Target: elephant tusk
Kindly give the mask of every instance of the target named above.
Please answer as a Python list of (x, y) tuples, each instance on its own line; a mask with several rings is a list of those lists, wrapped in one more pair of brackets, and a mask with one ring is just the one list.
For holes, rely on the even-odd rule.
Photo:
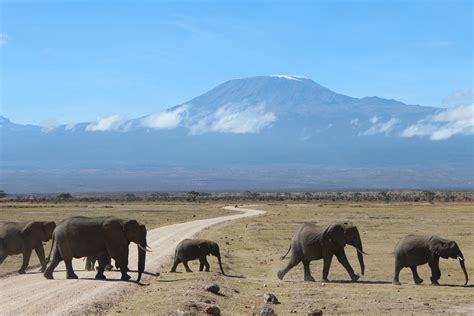
[(459, 256), (458, 259), (461, 261), (465, 261), (465, 259)]
[(136, 245), (142, 250), (148, 252), (153, 252), (150, 250), (145, 248), (139, 244)]
[(360, 254), (369, 255), (367, 253), (357, 248), (356, 247), (357, 252), (362, 253)]

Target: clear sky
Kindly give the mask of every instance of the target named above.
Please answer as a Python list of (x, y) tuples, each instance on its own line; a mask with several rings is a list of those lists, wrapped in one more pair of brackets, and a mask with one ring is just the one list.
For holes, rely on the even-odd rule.
[(1, 114), (16, 122), (42, 124), (81, 122), (116, 114), (131, 118), (155, 112), (187, 101), (228, 79), (271, 74), (296, 74), (306, 76), (335, 91), (357, 97), (377, 95), (381, 97), (398, 99), (406, 103), (436, 106), (452, 106), (456, 95), (472, 95), (473, 81), (473, 1), (347, 1), (343, 2), (327, 1), (204, 2), (106, 1), (20, 1), (0, 1), (0, 43), (1, 73), (0, 90)]

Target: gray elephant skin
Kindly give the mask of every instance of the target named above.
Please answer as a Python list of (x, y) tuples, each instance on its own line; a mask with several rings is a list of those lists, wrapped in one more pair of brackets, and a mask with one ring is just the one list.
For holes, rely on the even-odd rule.
[(332, 259), (334, 255), (347, 271), (353, 282), (357, 281), (360, 277), (354, 271), (349, 262), (346, 256), (344, 248), (346, 244), (356, 248), (362, 275), (365, 273), (365, 266), (363, 256), (363, 247), (359, 232), (356, 226), (350, 223), (337, 223), (325, 226), (319, 226), (309, 223), (304, 223), (298, 228), (293, 237), (288, 252), (280, 259), (283, 259), (291, 252), (289, 261), (286, 267), (281, 270), (276, 274), (281, 281), (287, 273), (291, 269), (302, 261), (304, 268), (304, 281), (315, 281), (310, 272), (310, 261), (323, 259), (323, 267), (322, 280), (327, 282)]
[(207, 260), (207, 255), (212, 255), (216, 257), (221, 271), (224, 276), (225, 274), (222, 265), (220, 251), (219, 247), (217, 243), (209, 240), (197, 239), (184, 239), (176, 246), (174, 262), (172, 267), (171, 272), (176, 272), (176, 269), (179, 263), (183, 263), (187, 273), (188, 272), (192, 272), (188, 265), (188, 261), (199, 259), (200, 263), (199, 271), (209, 271), (210, 266)]
[(399, 276), (400, 272), (403, 268), (408, 267), (412, 270), (413, 277), (415, 284), (420, 284), (424, 281), (419, 276), (417, 272), (417, 266), (428, 263), (432, 274), (430, 279), (433, 285), (439, 285), (438, 281), (441, 276), (441, 272), (439, 268), (439, 259), (442, 258), (458, 258), (465, 277), (465, 286), (468, 282), (468, 275), (465, 266), (464, 257), (459, 247), (455, 241), (444, 239), (435, 235), (429, 236), (406, 235), (397, 245), (395, 251), (395, 269), (392, 283), (396, 285), (400, 285)]
[(21, 267), (17, 273), (24, 274), (28, 266), (32, 250), (34, 249), (39, 259), (41, 266), (41, 271), (44, 272), (46, 268), (46, 262), (43, 243), (51, 240), (56, 224), (53, 222), (31, 221), (33, 222), (0, 222), (0, 265), (8, 255), (23, 254), (23, 262)]
[(120, 280), (129, 280), (131, 277), (127, 274), (128, 268), (129, 244), (132, 242), (136, 243), (138, 248), (138, 275), (137, 282), (139, 282), (144, 271), (145, 265), (147, 241), (146, 238), (147, 231), (145, 225), (139, 223), (135, 220), (125, 219), (121, 219), (114, 217), (109, 217), (91, 218), (79, 216), (69, 218), (59, 223), (54, 232), (53, 237), (54, 244), (52, 250), (52, 259), (44, 274), (47, 279), (52, 279), (54, 270), (61, 260), (65, 260), (67, 279), (78, 279), (77, 275), (73, 272), (72, 261), (73, 258), (92, 257), (98, 258), (99, 264), (95, 278), (98, 279), (105, 279), (104, 271), (107, 263), (112, 257), (120, 269), (122, 275)]

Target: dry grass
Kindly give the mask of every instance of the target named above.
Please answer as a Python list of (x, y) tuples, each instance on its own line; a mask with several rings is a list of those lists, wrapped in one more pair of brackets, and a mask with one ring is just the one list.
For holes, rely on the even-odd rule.
[[(228, 211), (223, 210), (219, 204), (207, 203), (179, 203), (133, 202), (111, 203), (80, 202), (62, 203), (43, 203), (13, 202), (13, 203), (0, 203), (0, 221), (29, 221), (33, 220), (44, 221), (54, 221), (57, 223), (63, 219), (73, 216), (88, 216), (92, 217), (105, 216), (114, 216), (126, 218), (133, 218), (147, 225), (147, 228), (150, 229), (175, 223), (184, 222), (198, 219), (215, 217), (229, 214)], [(18, 270), (21, 265), (22, 259), (21, 255), (9, 256), (0, 266), (0, 276), (5, 275)], [(39, 266), (39, 260), (33, 251), (30, 262), (30, 266)], [(45, 247), (46, 255), (50, 249), (50, 241)]]
[[(121, 304), (112, 308), (108, 313), (144, 314), (163, 315), (172, 313), (178, 309), (199, 312), (208, 304), (218, 304), (224, 315), (257, 313), (264, 305), (262, 295), (268, 292), (274, 293), (282, 303), (273, 307), (278, 314), (285, 315), (295, 311), (300, 315), (313, 308), (323, 308), (325, 314), (339, 314), (343, 313), (376, 315), (389, 314), (423, 314), (440, 313), (455, 306), (473, 303), (473, 287), (460, 287), (464, 282), (463, 274), (456, 260), (441, 260), (442, 277), (440, 281), (444, 286), (436, 287), (429, 284), (430, 269), (425, 265), (419, 268), (419, 275), (425, 279), (425, 283), (417, 286), (413, 284), (410, 269), (403, 269), (400, 278), (402, 286), (391, 285), (393, 266), (393, 252), (396, 242), (407, 233), (434, 234), (457, 241), (464, 253), (469, 274), (474, 278), (474, 265), (470, 263), (474, 257), (473, 233), (474, 219), (472, 204), (340, 204), (292, 204), (276, 203), (257, 207), (268, 211), (265, 216), (226, 223), (202, 232), (200, 237), (216, 240), (220, 244), (226, 269), (229, 274), (242, 277), (223, 277), (218, 272), (216, 260), (210, 257), (211, 272), (180, 273), (174, 274), (165, 272), (149, 286), (141, 289), (122, 299)], [(303, 282), (302, 264), (288, 273), (284, 281), (277, 280), (276, 272), (287, 263), (279, 259), (287, 250), (292, 234), (302, 222), (330, 223), (345, 220), (354, 222), (361, 231), (365, 249), (370, 255), (366, 257), (366, 275), (357, 283), (344, 283), (350, 278), (337, 260), (333, 260), (329, 279), (337, 281), (324, 284), (320, 282)], [(222, 297), (202, 291), (201, 287), (214, 282), (221, 286)], [(311, 265), (313, 275), (317, 280), (321, 279), (322, 261), (314, 261)], [(359, 271), (355, 250), (348, 246), (346, 252), (354, 269)], [(197, 262), (193, 262), (191, 269), (198, 271)]]

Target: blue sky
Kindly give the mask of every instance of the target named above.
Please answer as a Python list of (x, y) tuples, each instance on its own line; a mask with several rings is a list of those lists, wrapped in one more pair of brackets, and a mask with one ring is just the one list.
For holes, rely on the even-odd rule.
[(1, 1), (0, 62), (0, 114), (20, 123), (50, 124), (89, 121), (115, 114), (131, 118), (155, 112), (184, 102), (229, 79), (258, 75), (295, 74), (306, 76), (337, 92), (358, 97), (374, 95), (401, 100), (405, 103), (447, 107), (455, 105), (460, 96), (472, 95), (473, 81), (473, 1), (418, 1), (397, 2), (393, 1), (341, 2), (328, 1), (292, 2), (248, 2), (240, 1), (200, 2), (102, 1), (98, 3), (91, 1)]

